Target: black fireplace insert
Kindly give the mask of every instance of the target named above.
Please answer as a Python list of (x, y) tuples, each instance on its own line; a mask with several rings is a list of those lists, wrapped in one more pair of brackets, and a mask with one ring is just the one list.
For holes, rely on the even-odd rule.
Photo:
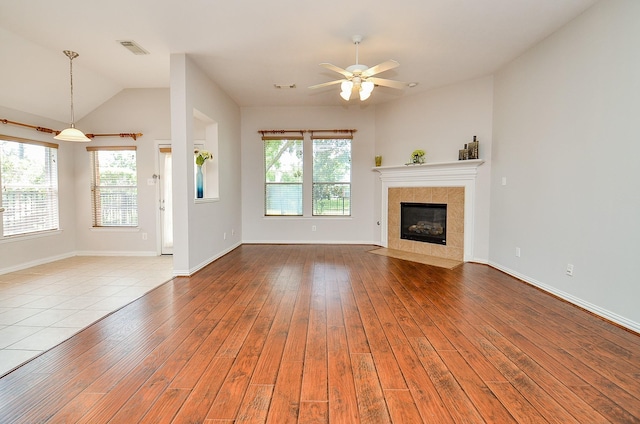
[(446, 245), (447, 204), (401, 202), (401, 239), (405, 239), (442, 245)]

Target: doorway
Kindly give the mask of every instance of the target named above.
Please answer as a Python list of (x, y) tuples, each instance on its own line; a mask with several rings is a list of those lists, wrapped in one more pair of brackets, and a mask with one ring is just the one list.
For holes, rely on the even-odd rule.
[(172, 204), (172, 154), (170, 145), (159, 145), (158, 154), (158, 167), (159, 173), (158, 177), (159, 205), (160, 241), (160, 254), (167, 255), (173, 254), (173, 227)]

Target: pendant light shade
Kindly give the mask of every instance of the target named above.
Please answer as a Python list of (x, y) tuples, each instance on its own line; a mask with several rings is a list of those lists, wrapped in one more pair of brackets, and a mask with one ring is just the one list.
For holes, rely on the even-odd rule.
[(90, 140), (83, 132), (79, 130), (72, 126), (72, 127), (62, 130), (58, 135), (54, 136), (55, 139), (60, 140), (78, 142), (89, 142)]
[(89, 142), (90, 140), (83, 132), (75, 128), (74, 115), (73, 92), (73, 76), (72, 63), (73, 59), (79, 56), (79, 54), (73, 51), (65, 50), (64, 53), (70, 60), (70, 90), (71, 108), (70, 106), (71, 114), (71, 120), (70, 127), (62, 131), (53, 138), (59, 140), (77, 142)]

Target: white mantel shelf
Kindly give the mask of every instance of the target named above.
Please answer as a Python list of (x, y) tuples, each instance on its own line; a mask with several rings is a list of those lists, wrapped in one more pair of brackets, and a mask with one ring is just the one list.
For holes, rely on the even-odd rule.
[(481, 159), (450, 162), (430, 163), (415, 165), (409, 165), (374, 167), (372, 170), (380, 173), (380, 179), (382, 183), (381, 204), (382, 202), (381, 221), (381, 245), (388, 248), (388, 188), (396, 187), (465, 187), (464, 220), (464, 261), (473, 260), (473, 250), (475, 234), (475, 182), (477, 174), (477, 168), (485, 162)]
[(474, 160), (468, 160), (451, 162), (429, 163), (424, 164), (375, 167), (371, 170), (381, 173), (380, 177), (383, 181), (392, 180), (401, 180), (410, 176), (412, 180), (420, 180), (445, 179), (449, 180), (464, 179), (475, 176), (478, 167), (485, 162), (481, 158)]

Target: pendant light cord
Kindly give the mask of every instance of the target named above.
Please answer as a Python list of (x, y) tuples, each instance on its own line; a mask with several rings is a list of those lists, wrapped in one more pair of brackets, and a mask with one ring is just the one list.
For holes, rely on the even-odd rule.
[(73, 59), (79, 56), (79, 54), (73, 51), (65, 50), (64, 53), (70, 60), (70, 100), (71, 122), (70, 124), (71, 128), (75, 128), (74, 106), (73, 97), (73, 64), (72, 66)]

